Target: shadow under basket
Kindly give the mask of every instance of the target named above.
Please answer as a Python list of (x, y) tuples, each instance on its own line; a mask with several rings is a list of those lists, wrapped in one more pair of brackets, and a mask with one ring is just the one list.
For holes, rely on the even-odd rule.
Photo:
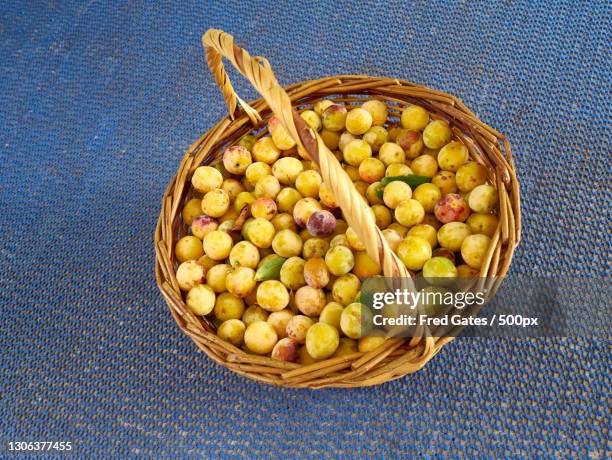
[[(304, 366), (248, 353), (218, 338), (211, 320), (193, 314), (186, 305), (175, 274), (178, 265), (174, 251), (175, 243), (188, 232), (188, 227), (182, 220), (181, 211), (185, 203), (197, 193), (191, 187), (191, 175), (198, 166), (216, 163), (225, 148), (236, 143), (242, 136), (250, 132), (256, 133), (272, 115), (277, 117), (296, 141), (317, 164), (324, 182), (330, 185), (339, 202), (345, 219), (363, 241), (370, 256), (379, 263), (385, 276), (410, 276), (405, 267), (389, 247), (370, 214), (361, 203), (358, 192), (332, 153), (318, 136), (303, 122), (297, 111), (310, 108), (318, 101), (326, 98), (343, 103), (349, 108), (360, 105), (365, 99), (378, 99), (387, 105), (390, 121), (398, 121), (402, 109), (409, 104), (417, 104), (429, 110), (432, 119), (447, 120), (455, 138), (467, 146), (471, 159), (486, 167), (490, 181), (499, 191), (499, 224), (480, 272), (481, 277), (503, 277), (509, 269), (513, 253), (520, 239), (520, 195), (510, 145), (505, 136), (483, 123), (455, 96), (403, 80), (362, 75), (342, 75), (302, 82), (282, 88), (278, 83), (267, 61), (259, 57), (252, 57), (244, 50), (236, 46), (231, 36), (221, 31), (211, 29), (202, 37), (208, 64), (225, 98), (230, 112), (189, 148), (164, 195), (155, 234), (156, 264), (155, 269), (157, 284), (179, 327), (214, 361), (239, 374), (261, 382), (291, 387), (355, 387), (375, 385), (415, 372), (422, 368), (452, 337), (391, 338), (375, 350), (325, 360)], [(236, 95), (223, 67), (222, 58), (228, 59), (253, 85), (263, 97), (247, 104)]]

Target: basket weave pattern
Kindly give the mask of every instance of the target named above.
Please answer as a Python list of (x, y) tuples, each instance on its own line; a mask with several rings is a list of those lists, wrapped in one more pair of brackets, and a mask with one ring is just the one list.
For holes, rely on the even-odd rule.
[[(386, 103), (391, 118), (398, 118), (405, 104), (418, 104), (426, 108), (434, 119), (443, 119), (450, 122), (454, 136), (467, 146), (471, 159), (487, 167), (491, 182), (497, 187), (499, 195), (499, 224), (480, 272), (481, 276), (501, 278), (508, 271), (513, 253), (520, 238), (520, 193), (510, 146), (504, 136), (478, 119), (461, 101), (454, 96), (403, 80), (357, 75), (343, 75), (302, 82), (283, 88), (277, 81), (266, 59), (251, 56), (244, 50), (235, 45), (232, 37), (222, 31), (211, 29), (203, 37), (207, 61), (229, 109), (229, 114), (193, 144), (186, 153), (176, 174), (165, 192), (155, 235), (157, 283), (178, 325), (213, 360), (242, 375), (266, 383), (296, 387), (354, 387), (378, 384), (420, 370), (452, 337), (437, 338), (417, 333), (413, 339), (398, 338), (390, 339), (373, 351), (329, 359), (307, 366), (251, 355), (217, 337), (213, 325), (208, 319), (195, 316), (186, 306), (175, 276), (177, 262), (174, 253), (174, 244), (187, 233), (187, 226), (182, 222), (180, 212), (185, 202), (192, 197), (191, 176), (196, 167), (214, 162), (225, 147), (233, 144), (243, 135), (260, 126), (274, 114), (297, 142), (319, 166), (320, 174), (337, 198), (346, 220), (365, 244), (367, 253), (381, 265), (385, 276), (403, 277), (408, 288), (412, 284), (409, 272), (389, 247), (367, 209), (367, 205), (338, 161), (319, 136), (305, 124), (296, 109), (311, 108), (316, 101), (329, 96), (336, 102), (342, 102), (349, 106), (362, 103), (365, 97), (378, 99)], [(222, 58), (228, 59), (251, 83), (263, 98), (247, 104), (236, 95), (222, 64)], [(491, 296), (496, 289), (488, 289)], [(236, 111), (238, 103), (243, 110)]]

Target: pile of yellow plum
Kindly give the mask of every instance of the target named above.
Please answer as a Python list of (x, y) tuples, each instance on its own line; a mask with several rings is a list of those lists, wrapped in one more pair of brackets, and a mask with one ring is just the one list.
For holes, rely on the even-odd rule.
[[(182, 219), (191, 231), (177, 242), (174, 253), (179, 265), (175, 275), (191, 313), (209, 317), (217, 327), (218, 337), (248, 352), (302, 364), (377, 348), (386, 340), (381, 336), (361, 336), (361, 304), (357, 302), (363, 280), (381, 275), (381, 268), (367, 253), (355, 230), (349, 227), (328, 184), (324, 183), (315, 165), (276, 118), (269, 119), (267, 132), (242, 137), (237, 144), (226, 148), (218, 165), (197, 167), (191, 179), (195, 194), (182, 209)], [(387, 242), (408, 269), (427, 278), (477, 277), (497, 226), (497, 191), (489, 182), (486, 167), (470, 159), (468, 148), (455, 138), (447, 121), (432, 118), (425, 108), (412, 104), (403, 109), (399, 123), (389, 123), (388, 107), (374, 98), (352, 108), (326, 99), (316, 103), (312, 110), (301, 111), (301, 118), (318, 133), (340, 162), (371, 211)]]

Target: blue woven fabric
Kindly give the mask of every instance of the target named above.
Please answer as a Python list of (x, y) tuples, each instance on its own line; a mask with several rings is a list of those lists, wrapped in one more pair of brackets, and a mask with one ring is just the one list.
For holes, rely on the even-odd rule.
[[(608, 275), (612, 272), (610, 232), (610, 53), (612, 10), (609, 2), (533, 1), (323, 2), (248, 2), (40, 1), (4, 0), (0, 8), (0, 302), (2, 306), (0, 404), (0, 455), (7, 455), (7, 440), (71, 440), (77, 457), (187, 456), (220, 457), (306, 456), (460, 457), (489, 456), (604, 458), (610, 453), (610, 339), (459, 339), (446, 347), (420, 373), (370, 389), (305, 391), (269, 387), (246, 380), (212, 363), (178, 330), (154, 284), (152, 236), (164, 190), (188, 146), (227, 112), (221, 96), (205, 66), (199, 37), (210, 26), (231, 32), (253, 54), (266, 56), (283, 84), (339, 73), (360, 73), (405, 78), (457, 94), (485, 121), (510, 136), (522, 185), (524, 234), (512, 269), (514, 273)], [(235, 76), (236, 89), (247, 99), (256, 96), (244, 81)]]

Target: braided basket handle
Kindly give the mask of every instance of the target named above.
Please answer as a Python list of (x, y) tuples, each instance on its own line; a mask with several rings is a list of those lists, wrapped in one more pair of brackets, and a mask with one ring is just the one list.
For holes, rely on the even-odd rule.
[(220, 30), (209, 29), (202, 38), (208, 65), (216, 81), (222, 92), (232, 118), (238, 101), (253, 123), (257, 126), (262, 122), (258, 112), (237, 96), (222, 63), (222, 58), (228, 59), (241, 74), (247, 78), (268, 104), (273, 112), (300, 147), (305, 149), (318, 166), (323, 180), (330, 188), (337, 199), (347, 221), (365, 245), (368, 255), (380, 264), (386, 277), (402, 277), (412, 285), (409, 272), (392, 250), (376, 225), (375, 219), (363, 197), (358, 193), (351, 180), (338, 161), (316, 132), (309, 127), (292, 106), (290, 98), (278, 82), (267, 60), (259, 57), (251, 57), (247, 51), (235, 45), (232, 36)]

